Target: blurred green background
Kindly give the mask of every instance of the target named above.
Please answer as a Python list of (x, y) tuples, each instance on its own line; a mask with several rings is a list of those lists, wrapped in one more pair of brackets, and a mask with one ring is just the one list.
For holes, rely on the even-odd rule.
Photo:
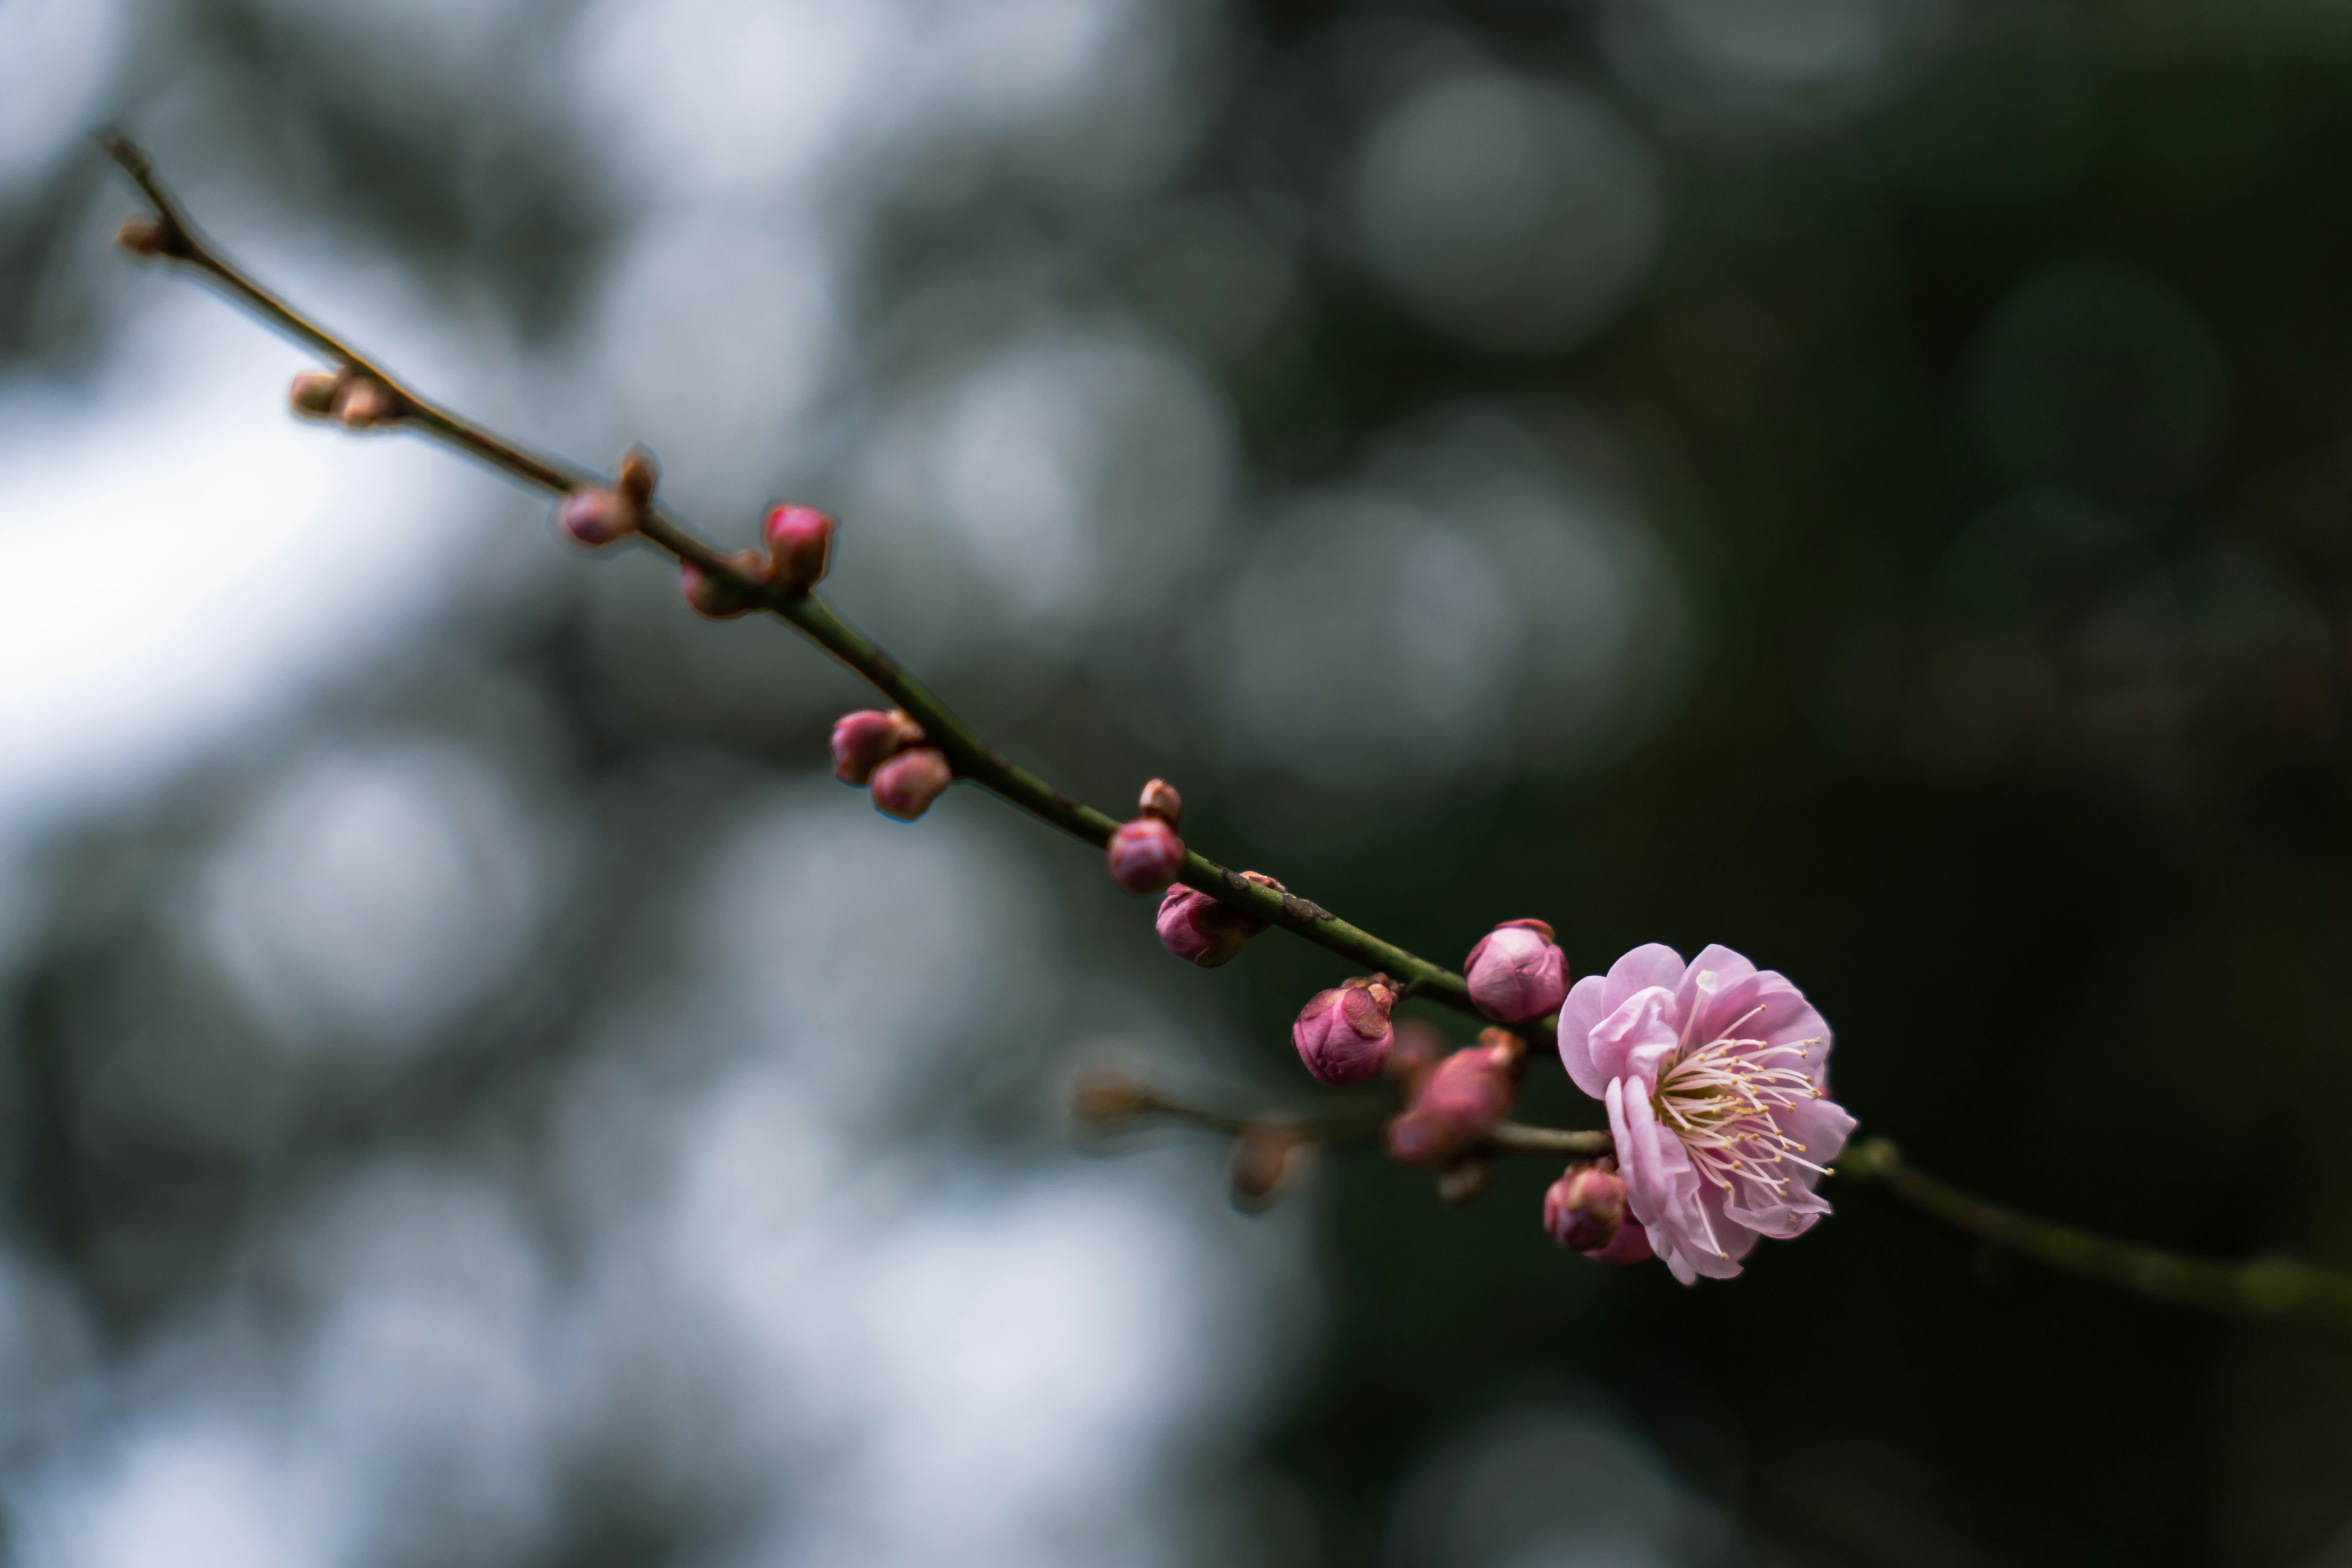
[[(1313, 1104), (1286, 1025), (1334, 962), (1276, 935), (1209, 975), (1176, 965), (1088, 854), (967, 790), (901, 830), (825, 776), (824, 733), (858, 690), (781, 627), (694, 621), (656, 562), (565, 559), (534, 500), (434, 452), (293, 427), (279, 400), (299, 355), (105, 240), (131, 204), (88, 133), (126, 125), (228, 249), (433, 393), (523, 440), (600, 462), (645, 439), (677, 504), (732, 543), (783, 495), (845, 517), (834, 597), (1014, 757), (1114, 811), (1155, 773), (1182, 787), (1192, 842), (1449, 963), (1498, 919), (1548, 918), (1581, 973), (1640, 942), (1725, 942), (1797, 979), (1837, 1028), (1839, 1097), (1927, 1170), (2029, 1211), (2188, 1251), (2352, 1263), (2346, 614), (2352, 517), (2352, 16), (2314, 0), (2015, 5), (1882, 0), (1357, 5), (1155, 0), (0, 1), (0, 1039), (6, 1048), (0, 1456), (11, 1561), (58, 1564), (498, 1563), (2352, 1563), (2352, 1359), (2341, 1346), (2166, 1309), (2003, 1262), (1832, 1184), (1833, 1219), (1700, 1289), (1560, 1254), (1536, 1223), (1550, 1167), (1521, 1160), (1466, 1212), (1368, 1153), (1338, 1153), (1263, 1220), (1227, 1212), (1218, 1149), (1181, 1134), (1102, 1149), (1072, 1139), (1058, 1098), (1077, 1064), (1111, 1059), (1234, 1104)], [(1590, 1126), (1597, 1110), (1539, 1063), (1525, 1114)]]

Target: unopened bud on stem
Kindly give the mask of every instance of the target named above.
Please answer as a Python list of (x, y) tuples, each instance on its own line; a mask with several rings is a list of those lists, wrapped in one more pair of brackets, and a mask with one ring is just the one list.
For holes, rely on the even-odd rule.
[(1559, 1244), (1604, 1264), (1622, 1266), (1643, 1261), (1654, 1257), (1643, 1226), (1629, 1212), (1624, 1184), (1613, 1159), (1605, 1157), (1590, 1163), (1571, 1166), (1547, 1190), (1542, 1206), (1545, 1228)]
[(1185, 866), (1186, 851), (1181, 839), (1166, 820), (1147, 815), (1124, 824), (1112, 835), (1105, 852), (1111, 879), (1121, 888), (1134, 893), (1160, 893), (1175, 882)]
[(1517, 920), (1497, 926), (1474, 947), (1465, 963), (1465, 973), (1472, 1001), (1487, 1016), (1512, 1022), (1538, 1018), (1559, 1009), (1567, 994), (1567, 967), (1564, 952), (1554, 943), (1552, 928), (1538, 920)]
[(642, 512), (614, 490), (591, 487), (569, 491), (557, 505), (555, 521), (559, 531), (574, 542), (590, 549), (604, 547), (635, 531)]
[(1395, 1037), (1390, 1016), (1395, 994), (1385, 975), (1353, 977), (1338, 987), (1317, 994), (1300, 1013), (1293, 1026), (1294, 1045), (1307, 1069), (1322, 1082), (1339, 1085), (1360, 1083), (1378, 1077), (1385, 1066)]
[(919, 747), (899, 752), (874, 771), (870, 784), (875, 806), (885, 815), (906, 822), (920, 817), (953, 781), (953, 772), (945, 755), (935, 748)]
[(902, 710), (860, 710), (843, 716), (832, 729), (830, 746), (837, 778), (847, 784), (866, 785), (877, 767), (907, 748), (920, 744), (926, 737), (919, 725)]
[(1140, 794), (1139, 808), (1141, 815), (1160, 818), (1171, 827), (1180, 826), (1183, 807), (1180, 793), (1163, 779), (1154, 778), (1147, 783)]
[[(1216, 967), (1233, 959), (1249, 939), (1267, 929), (1265, 921), (1203, 892), (1180, 884), (1168, 889), (1156, 920), (1156, 930), (1164, 947), (1174, 955), (1202, 967)], [(1282, 884), (1260, 873), (1243, 872), (1242, 879), (1279, 891)]]
[(807, 506), (788, 504), (774, 507), (767, 515), (763, 530), (771, 554), (771, 582), (788, 595), (807, 595), (826, 574), (837, 527), (835, 518)]

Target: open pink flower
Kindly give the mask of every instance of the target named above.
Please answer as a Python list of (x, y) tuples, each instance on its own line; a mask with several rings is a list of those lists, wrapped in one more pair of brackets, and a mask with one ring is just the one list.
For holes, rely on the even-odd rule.
[(1828, 1095), (1829, 1026), (1790, 982), (1726, 948), (1709, 945), (1687, 967), (1673, 949), (1652, 943), (1625, 953), (1604, 976), (1588, 974), (1570, 989), (1559, 1015), (1559, 1047), (1566, 1069), (1580, 1089), (1605, 1102), (1630, 1207), (1653, 1248), (1681, 1281), (1732, 1277), (1758, 1237), (1793, 1238), (1830, 1210), (1813, 1186), (1856, 1124)]

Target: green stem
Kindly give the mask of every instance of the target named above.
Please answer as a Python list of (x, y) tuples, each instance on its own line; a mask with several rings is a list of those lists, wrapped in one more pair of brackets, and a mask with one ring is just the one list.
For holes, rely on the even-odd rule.
[(1963, 1193), (1904, 1163), (1893, 1142), (1873, 1137), (1850, 1149), (1838, 1163), (1838, 1174), (1875, 1188), (1898, 1203), (1969, 1236), (2034, 1259), (2050, 1268), (2156, 1299), (2228, 1314), (2293, 1324), (2352, 1336), (2352, 1276), (2288, 1260), (2260, 1260), (2240, 1264), (2197, 1258), (2102, 1237), (2015, 1213)]
[[(673, 511), (656, 502), (640, 531), (646, 541), (707, 575), (727, 582), (745, 600), (794, 626), (908, 712), (949, 759), (958, 777), (979, 785), (1045, 823), (1097, 847), (1106, 845), (1121, 820), (1073, 799), (1003, 757), (879, 646), (815, 595), (788, 595), (743, 571), (738, 562), (699, 538)], [(421, 431), (534, 486), (559, 494), (604, 481), (585, 469), (534, 453), (430, 401), (258, 283), (204, 237), (154, 174), (151, 157), (127, 139), (109, 138), (103, 145), (151, 202), (162, 229), (161, 255), (195, 268), (268, 322), (355, 374), (368, 376), (390, 392), (398, 409), (397, 424)], [(1302, 897), (1257, 885), (1197, 852), (1188, 852), (1181, 882), (1397, 981), (1411, 993), (1475, 1015), (1463, 977), (1339, 919)]]

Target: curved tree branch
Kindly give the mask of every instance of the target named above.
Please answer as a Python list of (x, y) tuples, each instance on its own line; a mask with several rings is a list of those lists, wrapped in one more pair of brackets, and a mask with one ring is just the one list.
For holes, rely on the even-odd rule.
[[(1850, 1149), (1838, 1173), (1940, 1223), (2067, 1272), (2159, 1300), (2352, 1336), (2352, 1276), (2284, 1260), (2233, 1264), (2184, 1258), (2018, 1215), (1965, 1194), (1905, 1164), (1890, 1142), (1874, 1137)], [(658, 501), (649, 507), (639, 532), (650, 544), (729, 586), (738, 598), (793, 625), (913, 717), (957, 774), (1055, 827), (1097, 847), (1106, 844), (1120, 821), (1066, 795), (1003, 756), (881, 647), (817, 595), (783, 593), (703, 540)], [(557, 494), (605, 483), (600, 475), (530, 451), (421, 395), (245, 273), (198, 232), (156, 174), (147, 153), (125, 139), (107, 138), (105, 145), (154, 208), (137, 249), (193, 268), (265, 321), (389, 395), (389, 426), (415, 428), (527, 483)], [(1181, 882), (1396, 981), (1402, 991), (1476, 1016), (1463, 976), (1347, 922), (1303, 898), (1254, 883), (1196, 852), (1189, 852)], [(1268, 1128), (1305, 1143), (1376, 1138), (1388, 1119), (1359, 1112), (1328, 1117), (1244, 1116), (1177, 1101), (1139, 1089), (1123, 1116), (1167, 1117), (1236, 1136)], [(1612, 1152), (1611, 1134), (1496, 1121), (1475, 1153), (1591, 1159)], [(1549, 1036), (1553, 1019), (1506, 1026), (1538, 1040)]]

